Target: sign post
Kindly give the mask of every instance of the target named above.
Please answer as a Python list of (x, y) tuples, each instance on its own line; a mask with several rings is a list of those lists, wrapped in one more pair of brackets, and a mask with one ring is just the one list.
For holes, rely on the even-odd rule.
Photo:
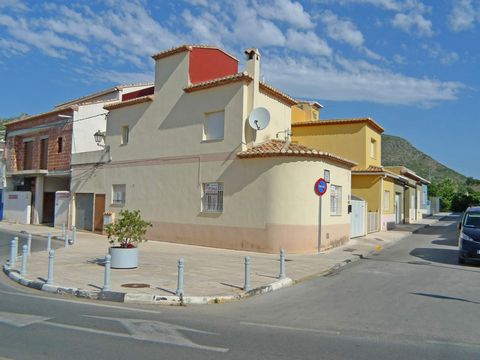
[(327, 184), (326, 180), (323, 178), (319, 178), (316, 182), (314, 188), (316, 194), (318, 195), (319, 199), (319, 211), (318, 232), (318, 252), (320, 252), (321, 246), (321, 237), (322, 215), (322, 197), (326, 192), (328, 187)]

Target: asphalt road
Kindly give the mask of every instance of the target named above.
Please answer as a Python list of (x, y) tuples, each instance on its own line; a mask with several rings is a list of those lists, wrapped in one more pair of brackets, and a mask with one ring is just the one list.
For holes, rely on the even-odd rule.
[(79, 359), (95, 358), (106, 359), (243, 359), (247, 358), (260, 359), (480, 359), (480, 265), (461, 266), (457, 264), (455, 218), (451, 217), (419, 232), (374, 256), (360, 260), (336, 273), (321, 277), (266, 295), (239, 302), (220, 305), (179, 307), (128, 307), (113, 303), (82, 301), (67, 297), (56, 297), (14, 285), (4, 277), (0, 280), (0, 357), (19, 359), (54, 359), (58, 358)]

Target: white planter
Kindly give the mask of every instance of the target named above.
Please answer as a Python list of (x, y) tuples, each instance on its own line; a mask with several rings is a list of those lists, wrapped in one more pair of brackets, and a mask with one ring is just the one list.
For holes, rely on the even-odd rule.
[(138, 247), (132, 248), (109, 247), (109, 253), (111, 256), (111, 268), (118, 269), (123, 269), (138, 268)]

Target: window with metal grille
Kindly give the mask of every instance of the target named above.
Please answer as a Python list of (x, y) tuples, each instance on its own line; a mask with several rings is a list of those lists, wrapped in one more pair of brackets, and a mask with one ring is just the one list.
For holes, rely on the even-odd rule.
[(223, 212), (223, 183), (203, 183), (202, 212)]
[(112, 187), (112, 204), (120, 205), (124, 205), (125, 204), (126, 192), (126, 188), (125, 184), (113, 184)]
[(331, 185), (330, 188), (330, 214), (333, 215), (341, 215), (342, 190), (342, 187), (337, 185)]

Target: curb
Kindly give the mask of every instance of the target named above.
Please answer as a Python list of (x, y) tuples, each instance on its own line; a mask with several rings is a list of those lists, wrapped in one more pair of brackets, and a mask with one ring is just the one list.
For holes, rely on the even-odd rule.
[(197, 305), (218, 304), (235, 301), (248, 298), (254, 296), (269, 293), (294, 284), (293, 280), (289, 278), (281, 279), (269, 284), (236, 295), (214, 296), (167, 296), (109, 291), (93, 291), (56, 285), (47, 284), (43, 282), (30, 280), (22, 276), (17, 270), (11, 269), (6, 263), (3, 267), (3, 272), (12, 280), (24, 286), (38, 290), (61, 295), (72, 295), (80, 298), (137, 304), (153, 304), (182, 306), (189, 305)]

